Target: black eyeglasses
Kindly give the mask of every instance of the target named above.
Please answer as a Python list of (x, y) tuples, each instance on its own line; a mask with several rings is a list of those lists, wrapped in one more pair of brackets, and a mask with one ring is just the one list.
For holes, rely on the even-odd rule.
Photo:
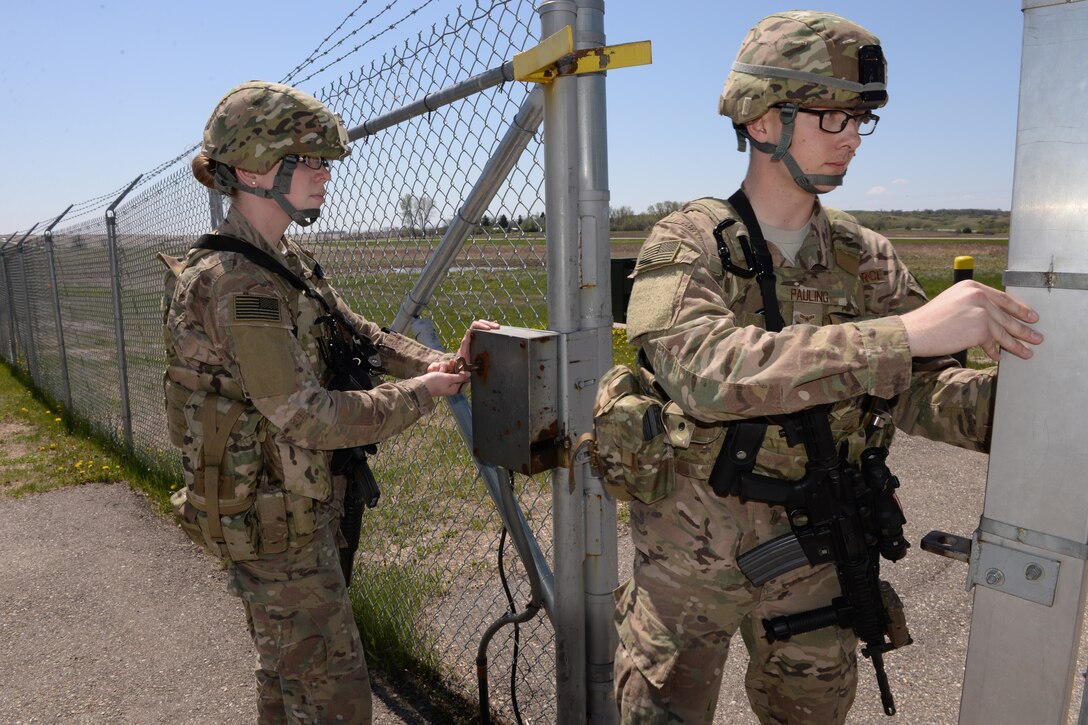
[(313, 170), (325, 169), (327, 170), (331, 168), (331, 162), (327, 158), (308, 156), (301, 156), (293, 154), (289, 154), (284, 157), (293, 159), (296, 163), (300, 163)]
[(836, 134), (844, 131), (851, 120), (856, 122), (857, 131), (859, 135), (866, 136), (873, 133), (879, 122), (879, 116), (867, 112), (852, 114), (842, 110), (832, 109), (819, 110), (802, 108), (796, 108), (797, 112), (819, 116), (819, 125), (822, 130), (828, 133)]

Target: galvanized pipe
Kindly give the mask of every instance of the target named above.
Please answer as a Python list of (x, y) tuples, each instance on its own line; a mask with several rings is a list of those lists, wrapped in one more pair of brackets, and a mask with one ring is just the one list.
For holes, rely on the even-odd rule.
[(50, 225), (43, 233), (52, 291), (54, 317), (57, 334), (59, 363), (64, 396), (63, 400), (66, 410), (70, 415), (73, 405), (66, 351), (63, 322), (59, 296), (59, 285), (56, 270), (52, 230), (74, 205), (69, 205)]
[(7, 265), (7, 253), (0, 247), (0, 265), (3, 269), (4, 281), (8, 303), (8, 313), (9, 335), (8, 345), (9, 351), (9, 362), (14, 366), (16, 362), (15, 328), (14, 309), (14, 300), (12, 294), (12, 287)]
[[(550, 614), (555, 608), (555, 588), (554, 577), (544, 554), (540, 548), (518, 503), (506, 482), (503, 470), (473, 457), (474, 462), (484, 481), (489, 494), (511, 538), (526, 571), (532, 593), (532, 602), (542, 607)], [(468, 451), (473, 450), (471, 405), (463, 394), (457, 394), (446, 398)], [(415, 318), (413, 327), (417, 340), (434, 349), (444, 349), (431, 320), (424, 318)]]
[[(578, 169), (578, 205), (581, 252), (580, 328), (589, 333), (588, 349), (593, 353), (588, 379), (598, 380), (612, 362), (609, 202), (606, 97), (606, 75), (602, 72), (577, 77)], [(594, 725), (611, 725), (618, 721), (613, 684), (613, 665), (617, 639), (613, 622), (614, 604), (612, 593), (618, 584), (618, 554), (615, 500), (606, 495), (601, 481), (592, 474), (584, 451), (572, 463), (582, 481), (585, 525), (584, 592), (586, 619), (587, 713)], [(605, 0), (578, 0), (575, 50), (605, 46), (604, 24)], [(582, 393), (572, 413), (577, 432), (591, 430), (594, 383), (575, 387)]]
[(121, 300), (121, 288), (120, 271), (118, 258), (115, 209), (142, 178), (142, 174), (135, 178), (121, 194), (114, 200), (105, 213), (107, 231), (109, 263), (115, 322), (115, 334), (118, 359), (119, 383), (123, 421), (123, 434), (124, 444), (127, 449), (132, 449), (132, 416), (129, 395), (123, 316)]
[(375, 134), (379, 131), (415, 117), (422, 115), (486, 89), (514, 79), (513, 62), (509, 61), (498, 67), (485, 71), (444, 89), (426, 95), (422, 98), (381, 116), (366, 121), (362, 124), (348, 130), (349, 140), (353, 142)]
[(24, 290), (26, 333), (25, 345), (26, 349), (28, 370), (31, 380), (40, 385), (38, 373), (37, 352), (33, 330), (33, 305), (30, 296), (31, 292), (27, 274), (24, 242), (39, 224), (35, 224), (20, 240), (15, 246), (19, 256)]
[[(561, 441), (569, 455), (576, 434), (577, 392), (574, 387), (580, 376), (572, 368), (572, 360), (583, 357), (584, 342), (578, 334), (581, 313), (579, 287), (580, 268), (578, 212), (578, 112), (577, 77), (559, 76), (545, 86), (544, 134), (546, 227), (548, 286), (548, 328), (559, 333), (557, 402)], [(586, 537), (582, 477), (561, 468), (552, 473), (552, 504), (555, 540), (553, 558), (557, 592), (556, 611), (553, 619), (556, 635), (557, 722), (574, 725), (586, 721), (586, 616), (583, 576)], [(541, 21), (541, 37), (548, 37), (577, 22), (577, 4), (570, 0), (545, 0), (537, 6)]]

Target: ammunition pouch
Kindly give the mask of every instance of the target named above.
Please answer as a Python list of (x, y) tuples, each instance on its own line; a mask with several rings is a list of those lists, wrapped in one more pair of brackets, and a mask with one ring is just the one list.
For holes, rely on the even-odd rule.
[(316, 526), (314, 498), (268, 485), (266, 474), (266, 419), (244, 401), (231, 400), (205, 391), (197, 391), (190, 394), (183, 408), (187, 431), (182, 446), (185, 486), (170, 497), (175, 518), (190, 539), (213, 555), (235, 562), (255, 560), (262, 554), (282, 553), (291, 545), (298, 546), (311, 538)]
[(675, 486), (678, 456), (691, 445), (696, 425), (686, 417), (678, 405), (664, 397), (654, 383), (652, 374), (643, 367), (638, 373), (623, 364), (611, 367), (601, 379), (594, 405), (594, 442), (591, 449), (595, 467), (607, 491), (618, 500), (637, 500), (648, 505), (667, 497)]

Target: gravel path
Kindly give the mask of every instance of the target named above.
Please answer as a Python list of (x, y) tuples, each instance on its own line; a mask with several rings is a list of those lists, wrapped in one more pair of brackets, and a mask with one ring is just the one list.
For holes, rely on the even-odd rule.
[[(239, 601), (227, 594), (225, 574), (216, 561), (203, 554), (165, 519), (151, 512), (144, 497), (123, 485), (90, 484), (20, 499), (0, 497), (0, 724), (21, 725), (48, 723), (162, 725), (226, 723), (237, 725), (255, 722), (254, 652)], [(386, 680), (375, 678), (375, 723), (448, 723), (444, 716), (421, 711), (391, 690)]]

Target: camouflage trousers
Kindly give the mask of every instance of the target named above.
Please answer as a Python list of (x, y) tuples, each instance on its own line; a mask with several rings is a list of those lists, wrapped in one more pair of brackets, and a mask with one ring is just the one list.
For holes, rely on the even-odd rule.
[(362, 646), (339, 564), (336, 534), (337, 518), (315, 532), (313, 540), (304, 546), (254, 561), (230, 565), (230, 590), (243, 600), (251, 635), (257, 651), (258, 721), (262, 724), (372, 723), (371, 689)]
[(736, 565), (736, 555), (789, 530), (782, 508), (716, 496), (707, 484), (678, 476), (674, 492), (654, 505), (631, 502), (631, 531), (636, 551), (633, 577), (616, 592), (619, 641), (614, 668), (616, 699), (623, 723), (651, 724), (680, 723), (711, 723), (717, 706), (723, 671), (732, 635), (739, 630), (750, 656), (746, 677), (747, 699), (763, 725), (832, 725), (843, 723), (856, 693), (856, 638), (851, 631), (830, 627), (769, 644), (763, 635), (762, 619), (827, 606), (840, 592), (835, 571), (830, 565), (800, 567), (757, 588), (751, 585)]

